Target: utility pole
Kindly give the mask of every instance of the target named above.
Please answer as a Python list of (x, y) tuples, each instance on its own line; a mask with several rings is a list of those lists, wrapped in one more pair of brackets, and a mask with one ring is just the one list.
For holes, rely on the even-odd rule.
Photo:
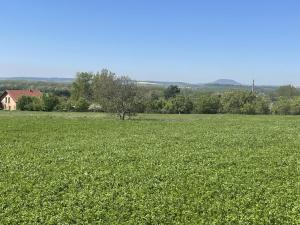
[(255, 80), (253, 80), (252, 87), (252, 93), (256, 92), (255, 91)]

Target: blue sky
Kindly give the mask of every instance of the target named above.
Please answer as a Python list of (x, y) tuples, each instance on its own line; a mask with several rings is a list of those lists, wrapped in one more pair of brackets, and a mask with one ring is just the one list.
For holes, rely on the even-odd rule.
[(107, 68), (121, 75), (128, 75), (134, 79), (143, 80), (179, 81), (198, 83), (208, 82), (221, 78), (231, 78), (243, 83), (250, 83), (253, 78), (259, 84), (300, 84), (300, 1), (253, 0), (249, 1), (233, 0), (213, 0), (207, 1), (177, 0), (102, 0), (53, 0), (49, 1), (33, 0), (0, 0), (0, 77), (19, 76), (72, 77), (78, 71), (95, 71)]

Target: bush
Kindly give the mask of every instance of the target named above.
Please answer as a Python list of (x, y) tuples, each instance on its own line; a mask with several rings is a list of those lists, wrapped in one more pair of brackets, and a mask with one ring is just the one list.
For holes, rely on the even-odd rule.
[(175, 113), (182, 114), (180, 113), (186, 114), (191, 113), (193, 109), (193, 104), (190, 100), (190, 99), (183, 96), (177, 96), (173, 98), (172, 98), (167, 101), (166, 102), (163, 109), (162, 110), (163, 113)]
[(245, 103), (241, 108), (241, 113), (244, 114), (250, 115), (254, 115), (256, 114), (256, 110), (255, 105), (254, 103)]
[(291, 106), (289, 107), (291, 107), (290, 111), (291, 109), (290, 113), (293, 115), (300, 115), (300, 99), (299, 97), (292, 100), (294, 101), (291, 102)]
[(97, 104), (92, 104), (88, 107), (88, 111), (97, 112), (103, 112), (103, 109), (101, 105)]
[(59, 98), (52, 94), (44, 94), (42, 98), (43, 108), (44, 111), (52, 111), (57, 110), (59, 103)]
[(18, 101), (17, 105), (17, 109), (21, 110), (22, 111), (41, 111), (42, 109), (42, 102), (40, 98), (27, 96), (22, 96)]
[[(230, 92), (227, 92), (222, 95), (221, 100), (222, 108), (222, 112), (227, 113), (239, 114), (243, 113), (243, 108), (246, 103), (252, 103), (253, 99), (255, 97), (252, 93), (244, 91), (234, 91)], [(245, 110), (251, 109), (247, 105)]]
[(145, 111), (148, 113), (162, 113), (164, 108), (165, 108), (166, 102), (167, 101), (161, 98), (158, 99), (152, 99), (148, 100), (145, 104)]
[(270, 100), (268, 100), (264, 97), (258, 97), (255, 102), (255, 114), (270, 114)]
[(234, 92), (228, 92), (223, 94), (221, 98), (222, 111), (223, 113), (244, 114), (269, 114), (270, 110), (269, 103), (265, 97), (257, 94), (245, 91), (236, 91)]
[(220, 112), (221, 109), (220, 96), (216, 95), (202, 95), (195, 101), (194, 106), (194, 111), (195, 113), (206, 114), (215, 114), (219, 112)]
[(75, 102), (75, 103), (74, 107), (75, 111), (80, 112), (84, 112), (88, 111), (89, 106), (89, 102), (85, 99), (83, 98), (79, 98), (79, 100)]
[(276, 114), (283, 115), (287, 115), (291, 114), (291, 100), (287, 98), (283, 97), (280, 97), (278, 101), (274, 103), (272, 110), (273, 113)]
[(274, 114), (283, 115), (300, 115), (300, 98), (298, 97), (294, 98), (280, 97), (274, 104), (272, 110), (272, 111)]

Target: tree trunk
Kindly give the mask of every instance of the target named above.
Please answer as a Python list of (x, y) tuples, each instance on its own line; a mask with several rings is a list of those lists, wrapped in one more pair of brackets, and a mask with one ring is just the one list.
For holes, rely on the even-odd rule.
[(122, 112), (121, 115), (121, 119), (124, 120), (125, 120), (125, 112)]

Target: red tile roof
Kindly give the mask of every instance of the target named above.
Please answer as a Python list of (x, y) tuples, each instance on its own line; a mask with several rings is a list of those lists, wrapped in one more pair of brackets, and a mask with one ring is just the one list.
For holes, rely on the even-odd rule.
[(41, 92), (38, 90), (6, 90), (1, 96), (0, 98), (7, 94), (16, 102), (17, 102), (19, 98), (23, 96), (40, 97), (42, 96), (42, 92)]

